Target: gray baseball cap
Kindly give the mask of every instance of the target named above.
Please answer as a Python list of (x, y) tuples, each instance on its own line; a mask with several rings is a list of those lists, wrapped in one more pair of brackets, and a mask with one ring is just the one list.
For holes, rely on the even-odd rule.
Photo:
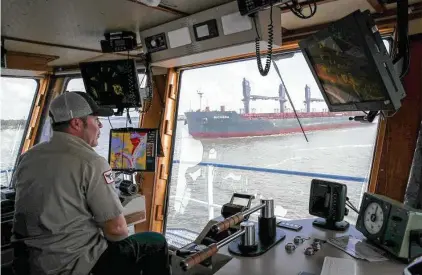
[(49, 112), (54, 124), (62, 122), (69, 121), (74, 118), (78, 118), (83, 117), (90, 115), (100, 116), (105, 117), (112, 116), (114, 113), (111, 108), (100, 108), (95, 102), (87, 93), (83, 92), (65, 92), (53, 100), (50, 106)]

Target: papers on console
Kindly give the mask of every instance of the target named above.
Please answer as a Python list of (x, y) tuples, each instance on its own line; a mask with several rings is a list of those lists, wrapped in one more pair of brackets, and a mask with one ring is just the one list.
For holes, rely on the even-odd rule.
[(327, 239), (327, 242), (343, 251), (352, 256), (359, 259), (363, 259), (372, 262), (385, 261), (389, 259), (384, 256), (385, 252), (384, 251), (373, 246), (360, 239), (356, 238), (353, 236), (342, 236), (340, 237)]
[(355, 260), (340, 258), (338, 258), (326, 256), (324, 259), (323, 267), (321, 272), (320, 275), (356, 275), (356, 265)]

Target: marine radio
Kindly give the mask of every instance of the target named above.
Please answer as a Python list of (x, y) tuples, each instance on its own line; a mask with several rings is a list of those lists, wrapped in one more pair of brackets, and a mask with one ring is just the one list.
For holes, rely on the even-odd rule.
[(418, 256), (422, 255), (422, 211), (409, 207), (401, 203), (384, 196), (376, 194), (365, 193), (362, 202), (356, 225), (356, 229), (360, 231), (370, 241), (399, 258), (410, 260)]
[(115, 52), (130, 51), (135, 49), (137, 45), (136, 36), (137, 35), (133, 32), (127, 31), (120, 31), (118, 32), (105, 33), (104, 35), (106, 40), (101, 40), (101, 48), (103, 53), (110, 53)]

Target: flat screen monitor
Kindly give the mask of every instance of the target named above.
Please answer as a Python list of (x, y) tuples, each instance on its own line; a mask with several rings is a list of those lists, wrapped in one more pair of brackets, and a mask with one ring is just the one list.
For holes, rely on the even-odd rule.
[(334, 182), (326, 181), (318, 179), (313, 179), (311, 183), (309, 206), (309, 213), (322, 219), (316, 219), (313, 223), (314, 226), (335, 230), (344, 230), (348, 228), (349, 224), (343, 220), (345, 213), (347, 186), (343, 184)]
[(134, 172), (141, 171), (154, 172), (156, 164), (158, 136), (159, 134), (157, 129), (131, 128), (110, 129), (109, 156), (109, 163), (113, 171)]
[(396, 110), (400, 108), (401, 104), (400, 100), (406, 95), (398, 74), (395, 69), (392, 60), (372, 19), (369, 11), (362, 12), (358, 10), (331, 24), (326, 28), (314, 34), (299, 42), (300, 48), (317, 83), (330, 111), (365, 111)]
[(136, 64), (134, 59), (122, 59), (118, 60), (113, 60), (90, 62), (85, 62), (79, 64), (86, 92), (94, 99), (99, 106), (121, 109), (141, 107), (140, 85), (136, 68)]

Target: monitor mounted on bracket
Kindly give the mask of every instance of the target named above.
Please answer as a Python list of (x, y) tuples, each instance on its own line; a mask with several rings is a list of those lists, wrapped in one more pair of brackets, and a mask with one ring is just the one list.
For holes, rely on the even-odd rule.
[(319, 87), (328, 107), (331, 112), (344, 111), (397, 111), (401, 106), (401, 100), (406, 95), (399, 76), (395, 69), (393, 62), (385, 47), (380, 34), (369, 12), (358, 10), (331, 24), (326, 28), (299, 42), (300, 48)]
[(156, 161), (157, 157), (162, 156), (161, 152), (161, 143), (158, 129), (142, 128), (114, 128), (110, 130), (109, 153), (108, 160), (113, 171), (119, 171), (127, 173), (142, 172), (154, 172), (156, 167)]
[(121, 115), (126, 108), (137, 108), (141, 107), (140, 85), (136, 68), (136, 64), (134, 59), (121, 59), (119, 60), (113, 60), (90, 62), (85, 62), (79, 64), (86, 92), (92, 97), (99, 106), (109, 107), (117, 110), (116, 114)]

